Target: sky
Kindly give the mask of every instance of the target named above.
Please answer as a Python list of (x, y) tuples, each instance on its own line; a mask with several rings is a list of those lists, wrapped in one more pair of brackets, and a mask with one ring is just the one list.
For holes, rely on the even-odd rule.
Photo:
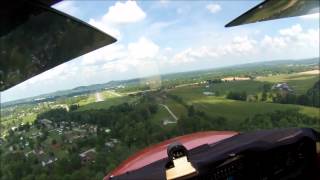
[(261, 2), (245, 0), (239, 1), (172, 1), (168, 0), (150, 1), (88, 1), (84, 0), (74, 1), (69, 0), (58, 3), (52, 6), (56, 9), (78, 18), (113, 36), (118, 40), (116, 43), (106, 46), (65, 63), (32, 78), (5, 91), (1, 92), (1, 102), (5, 102), (85, 85), (104, 83), (113, 80), (120, 80), (169, 73), (221, 67), (231, 65), (272, 60), (279, 60), (283, 59), (290, 60), (315, 57), (319, 57), (319, 14), (315, 14), (299, 17), (288, 18), (274, 21), (269, 21), (228, 28), (223, 26), (244, 12)]

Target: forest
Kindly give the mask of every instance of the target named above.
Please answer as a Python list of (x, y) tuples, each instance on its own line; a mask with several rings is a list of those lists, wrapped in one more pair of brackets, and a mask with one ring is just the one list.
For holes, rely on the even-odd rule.
[[(2, 162), (8, 162), (1, 164), (1, 179), (14, 179), (29, 180), (33, 179), (42, 180), (46, 179), (53, 180), (60, 179), (64, 180), (79, 179), (86, 176), (86, 179), (102, 179), (105, 174), (114, 168), (131, 154), (145, 147), (167, 139), (173, 137), (198, 131), (215, 130), (228, 130), (228, 123), (224, 117), (215, 117), (209, 116), (204, 112), (192, 106), (186, 105), (188, 111), (186, 115), (180, 118), (176, 125), (165, 127), (160, 123), (152, 121), (152, 117), (159, 111), (159, 106), (156, 102), (154, 96), (150, 96), (146, 94), (137, 103), (133, 104), (124, 103), (107, 109), (94, 110), (88, 111), (76, 111), (76, 107), (71, 108), (74, 110), (68, 112), (62, 108), (55, 109), (39, 114), (35, 123), (44, 132), (42, 136), (38, 138), (33, 146), (41, 146), (41, 143), (48, 137), (48, 133), (45, 127), (41, 127), (40, 122), (41, 119), (49, 119), (56, 123), (63, 122), (96, 125), (98, 128), (95, 134), (83, 138), (79, 140), (72, 146), (66, 148), (67, 153), (64, 158), (58, 159), (57, 162), (43, 168), (35, 156), (26, 157), (22, 152), (17, 151), (14, 153), (1, 153)], [(239, 127), (237, 130), (243, 132), (264, 129), (291, 127), (320, 127), (318, 119), (310, 117), (292, 109), (287, 111), (276, 111), (271, 113), (257, 114), (251, 118), (247, 118)], [(89, 145), (96, 148), (96, 155), (94, 163), (87, 164), (83, 165), (78, 155), (83, 146)], [(117, 139), (115, 146), (107, 147), (104, 145), (107, 139)], [(18, 136), (12, 132), (8, 142), (14, 144)], [(29, 126), (24, 126), (19, 129), (28, 131)], [(177, 96), (173, 96), (177, 101), (183, 101)], [(110, 133), (103, 130), (106, 128), (111, 129)], [(50, 143), (54, 144), (57, 142), (53, 141)]]

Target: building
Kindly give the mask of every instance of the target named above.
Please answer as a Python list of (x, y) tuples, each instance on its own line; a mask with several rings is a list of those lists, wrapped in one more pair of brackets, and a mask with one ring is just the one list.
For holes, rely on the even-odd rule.
[(213, 96), (214, 94), (214, 92), (203, 92), (204, 95), (209, 96)]
[(39, 161), (41, 161), (41, 165), (44, 167), (51, 164), (59, 159), (56, 157), (51, 157), (45, 156), (40, 158), (42, 159)]
[(53, 122), (47, 119), (42, 119), (38, 121), (40, 122), (39, 123), (47, 128), (52, 128), (53, 127), (52, 123)]
[(277, 89), (278, 90), (289, 92), (293, 92), (293, 91), (289, 86), (287, 83), (278, 83), (272, 86), (272, 88), (273, 90)]
[(85, 164), (89, 163), (94, 162), (95, 158), (96, 152), (94, 148), (93, 148), (91, 149), (90, 149), (86, 151), (79, 154), (79, 155), (81, 159), (81, 164)]

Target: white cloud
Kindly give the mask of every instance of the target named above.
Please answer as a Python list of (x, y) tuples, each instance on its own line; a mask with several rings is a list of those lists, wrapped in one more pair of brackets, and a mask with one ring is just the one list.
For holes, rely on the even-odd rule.
[(300, 33), (302, 32), (302, 28), (300, 24), (296, 24), (289, 28), (279, 30), (279, 34), (283, 35), (284, 36), (296, 36)]
[(128, 71), (129, 69), (128, 64), (126, 64), (126, 61), (116, 61), (118, 62), (114, 62), (108, 63), (102, 66), (103, 69), (110, 73), (111, 72), (116, 72), (123, 73)]
[(79, 8), (73, 3), (75, 2), (69, 1), (64, 1), (60, 2), (52, 6), (53, 8), (63, 12), (70, 15), (75, 16), (79, 13)]
[(160, 4), (168, 4), (169, 2), (169, 0), (160, 0), (160, 2), (159, 0)]
[(254, 40), (246, 36), (242, 37), (237, 36), (233, 38), (231, 42), (224, 44), (220, 44), (218, 47), (207, 45), (197, 48), (188, 48), (174, 55), (172, 63), (186, 63), (193, 62), (197, 60), (208, 60), (221, 58), (223, 56), (242, 56), (255, 53), (257, 51), (255, 45), (256, 47), (257, 42)]
[(71, 73), (77, 70), (78, 69), (74, 69), (73, 67), (72, 71), (67, 64), (62, 64), (48, 71), (43, 72), (43, 73), (32, 78), (27, 81), (26, 80), (26, 85), (33, 84), (40, 82), (43, 82), (54, 79), (58, 77), (60, 77), (58, 78), (64, 77), (65, 73)]
[(313, 13), (315, 14), (303, 15), (305, 16), (300, 16), (301, 19), (306, 20), (319, 20), (320, 14), (320, 13)]
[(121, 2), (116, 2), (116, 4), (115, 5), (110, 7), (107, 14), (104, 15), (102, 19), (103, 21), (117, 24), (121, 24), (134, 23), (142, 20), (146, 17), (146, 13), (139, 7), (136, 1), (128, 1), (123, 3)]
[(218, 4), (209, 4), (206, 6), (206, 10), (207, 9), (212, 13), (214, 14), (215, 13), (219, 12), (221, 10), (221, 6)]
[(276, 50), (281, 50), (283, 48), (287, 47), (287, 43), (285, 39), (281, 37), (271, 37), (267, 35), (266, 35), (261, 42), (262, 46), (265, 46), (267, 48), (272, 48)]
[(173, 50), (171, 47), (168, 47), (164, 48), (165, 51), (170, 52)]
[(181, 14), (185, 11), (180, 7), (179, 6), (176, 10), (176, 11), (177, 14)]
[(177, 22), (175, 21), (158, 21), (160, 22), (155, 22), (151, 24), (150, 24), (146, 30), (146, 35), (144, 35), (150, 37), (157, 36), (161, 35), (161, 33), (164, 33), (164, 30), (169, 27), (175, 24)]
[(139, 59), (151, 58), (155, 57), (159, 50), (159, 46), (150, 40), (144, 37), (141, 37), (137, 42), (133, 43), (129, 43), (128, 46), (129, 56), (130, 58)]
[(110, 61), (114, 61), (115, 60), (120, 59), (126, 56), (126, 52), (125, 48), (126, 47), (121, 44), (111, 44), (113, 45), (106, 46), (104, 47), (89, 53), (83, 56), (82, 59), (81, 64), (84, 65), (93, 65), (106, 63)]
[(197, 61), (201, 60), (205, 62), (227, 59), (232, 60), (252, 59), (256, 60), (261, 58), (266, 59), (298, 58), (313, 57), (319, 55), (319, 28), (315, 29), (304, 29), (299, 23), (288, 28), (280, 29), (276, 35), (265, 35), (261, 37), (260, 36), (251, 34), (247, 36), (234, 36), (230, 41), (226, 41), (217, 45), (204, 43), (198, 47), (187, 48), (173, 55), (170, 59), (172, 64), (190, 63), (194, 63)]
[(228, 54), (242, 54), (242, 55), (255, 52), (256, 46), (255, 46), (257, 42), (255, 41), (257, 40), (252, 39), (247, 36), (242, 37), (238, 36), (237, 36), (235, 37), (234, 37), (231, 43), (226, 45), (219, 49), (219, 51), (221, 51), (223, 55)]
[(270, 58), (268, 59), (293, 58), (301, 58), (319, 56), (319, 29), (303, 29), (299, 23), (288, 28), (283, 29), (279, 30), (279, 34), (272, 36), (266, 35), (261, 41), (260, 45), (261, 53)]
[(121, 39), (121, 33), (118, 27), (124, 24), (140, 22), (139, 21), (143, 20), (146, 16), (146, 13), (141, 9), (135, 1), (127, 1), (125, 2), (116, 2), (114, 6), (109, 7), (108, 11), (101, 17), (97, 19), (90, 18), (89, 23), (90, 24), (94, 26), (112, 36), (116, 37), (118, 40)]
[(121, 34), (119, 30), (113, 25), (105, 21), (101, 20), (90, 19), (89, 21), (89, 25), (90, 24), (95, 27), (114, 37), (117, 37), (115, 38), (119, 39), (121, 38)]
[(82, 65), (90, 67), (91, 66), (98, 66), (98, 70), (99, 69), (107, 73), (124, 73), (130, 71), (137, 71), (141, 76), (145, 73), (149, 73), (146, 71), (154, 67), (155, 59), (158, 55), (159, 50), (159, 46), (151, 40), (144, 37), (140, 37), (136, 42), (129, 43), (127, 47), (118, 44), (113, 45), (103, 48), (84, 56), (82, 61)]
[(293, 48), (302, 50), (301, 48), (305, 49), (306, 48), (318, 49), (319, 47), (319, 28), (317, 29), (312, 29), (304, 30), (299, 23), (291, 27), (279, 30), (279, 35), (273, 37), (267, 36), (266, 35), (262, 41), (262, 45), (266, 45), (270, 48), (277, 49), (279, 52), (279, 50), (283, 50), (283, 48), (293, 49)]

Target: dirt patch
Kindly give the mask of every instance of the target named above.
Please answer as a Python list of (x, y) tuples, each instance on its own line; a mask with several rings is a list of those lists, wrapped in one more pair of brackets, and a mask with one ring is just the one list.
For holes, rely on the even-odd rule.
[(320, 70), (310, 70), (312, 71), (307, 71), (298, 73), (298, 74), (305, 75), (315, 75), (320, 74)]

